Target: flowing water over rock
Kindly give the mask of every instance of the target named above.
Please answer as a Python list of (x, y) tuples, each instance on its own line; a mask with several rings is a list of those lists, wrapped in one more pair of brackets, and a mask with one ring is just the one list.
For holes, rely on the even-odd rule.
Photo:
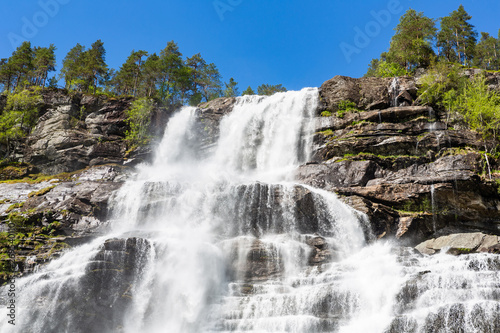
[[(126, 183), (114, 196), (112, 225), (107, 235), (67, 253), (38, 272), (18, 281), (16, 327), (2, 321), (0, 332), (46, 333), (113, 332), (174, 332), (178, 333), (211, 332), (291, 332), (299, 333), (328, 332), (498, 332), (500, 328), (500, 261), (495, 254), (471, 254), (458, 257), (442, 254), (431, 257), (421, 255), (412, 249), (394, 247), (387, 243), (374, 243), (366, 216), (341, 203), (333, 193), (294, 183), (291, 176), (298, 165), (308, 161), (312, 145), (313, 118), (318, 104), (317, 89), (305, 89), (299, 92), (280, 93), (270, 97), (253, 96), (238, 98), (233, 110), (222, 120), (216, 146), (201, 149), (199, 109), (184, 108), (171, 118), (153, 164), (140, 166), (136, 178)], [(5, 287), (1, 294), (4, 304), (7, 300)]]

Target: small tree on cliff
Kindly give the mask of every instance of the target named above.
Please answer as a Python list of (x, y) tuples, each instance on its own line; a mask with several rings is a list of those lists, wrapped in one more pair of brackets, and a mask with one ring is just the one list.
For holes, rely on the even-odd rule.
[(249, 95), (255, 95), (255, 93), (251, 87), (250, 85), (246, 90), (242, 92), (242, 96)]
[(229, 82), (224, 84), (226, 88), (224, 91), (224, 96), (227, 97), (235, 97), (239, 94), (237, 86), (239, 84), (233, 79), (235, 78), (230, 78)]

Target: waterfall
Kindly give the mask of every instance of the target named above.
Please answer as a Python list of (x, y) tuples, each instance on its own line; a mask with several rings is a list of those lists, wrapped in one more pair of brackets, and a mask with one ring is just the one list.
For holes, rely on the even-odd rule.
[(390, 106), (393, 107), (397, 107), (398, 105), (398, 98), (400, 91), (400, 86), (399, 79), (398, 77), (394, 77), (389, 87), (389, 94), (391, 98), (391, 101)]
[[(37, 272), (18, 281), (18, 323), (15, 327), (0, 321), (0, 332), (47, 333), (119, 332), (128, 333), (291, 332), (295, 333), (350, 332), (394, 333), (399, 332), (496, 332), (500, 328), (499, 305), (499, 260), (493, 255), (481, 255), (424, 257), (409, 249), (395, 247), (385, 242), (365, 243), (371, 237), (366, 216), (342, 203), (335, 194), (296, 183), (291, 176), (296, 167), (308, 161), (311, 154), (313, 123), (318, 101), (318, 90), (309, 88), (298, 92), (279, 93), (269, 97), (255, 96), (239, 97), (232, 111), (222, 119), (217, 144), (207, 153), (201, 153), (197, 125), (200, 109), (185, 107), (171, 117), (152, 164), (139, 166), (136, 177), (128, 181), (113, 197), (110, 233), (88, 244), (72, 249)], [(7, 291), (4, 287), (0, 292), (1, 300)]]

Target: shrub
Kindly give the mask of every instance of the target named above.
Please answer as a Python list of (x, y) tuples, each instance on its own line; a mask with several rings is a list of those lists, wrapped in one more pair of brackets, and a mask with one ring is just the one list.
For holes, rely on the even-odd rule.
[(146, 98), (140, 98), (133, 102), (130, 108), (126, 112), (128, 119), (128, 123), (130, 127), (130, 130), (126, 132), (126, 139), (133, 145), (142, 145), (148, 143), (152, 137), (149, 133), (149, 129), (151, 121), (151, 117), (154, 110), (154, 101), (150, 99)]
[(376, 72), (376, 76), (379, 77), (385, 77), (383, 78), (391, 77), (395, 77), (408, 75), (407, 71), (401, 66), (399, 64), (385, 61), (381, 61), (378, 65)]
[(442, 62), (438, 62), (431, 67), (426, 74), (420, 80), (419, 96), (417, 100), (421, 104), (434, 106), (440, 109), (450, 110), (458, 92), (467, 84), (468, 79), (461, 74), (462, 68), (459, 64), (451, 64)]
[(337, 117), (342, 118), (344, 117), (345, 113), (350, 112), (359, 112), (360, 110), (356, 108), (356, 104), (354, 102), (347, 100), (343, 100), (339, 102), (337, 106), (338, 110), (337, 111)]
[(32, 90), (23, 90), (19, 92), (8, 95), (6, 105), (0, 117), (0, 142), (7, 143), (11, 140), (15, 140), (23, 137), (30, 133), (31, 130), (36, 123), (38, 114), (38, 106), (42, 101), (42, 99), (38, 89)]

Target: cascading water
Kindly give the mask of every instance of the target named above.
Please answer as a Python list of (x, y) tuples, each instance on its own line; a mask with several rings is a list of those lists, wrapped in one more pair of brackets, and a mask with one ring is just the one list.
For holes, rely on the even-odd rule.
[(415, 254), (411, 249), (393, 247), (383, 241), (368, 246), (365, 241), (370, 235), (365, 216), (341, 203), (335, 194), (294, 183), (290, 172), (308, 160), (312, 144), (312, 123), (317, 104), (317, 89), (306, 89), (299, 92), (280, 93), (270, 97), (239, 97), (232, 112), (221, 121), (217, 145), (208, 152), (200, 153), (197, 120), (199, 110), (186, 107), (171, 118), (153, 164), (141, 166), (135, 179), (126, 183), (115, 195), (111, 231), (104, 237), (70, 251), (38, 272), (19, 281), (18, 324), (15, 328), (2, 321), (0, 332), (46, 333), (121, 332), (127, 333), (270, 332), (314, 333), (319, 332), (496, 332), (500, 331), (499, 280), (500, 262), (496, 256), (487, 254), (456, 257), (445, 255), (426, 257)]
[(398, 98), (400, 91), (400, 86), (399, 79), (398, 77), (394, 77), (389, 87), (389, 94), (391, 98), (391, 102), (390, 105), (391, 107), (395, 107), (399, 106), (398, 103)]

